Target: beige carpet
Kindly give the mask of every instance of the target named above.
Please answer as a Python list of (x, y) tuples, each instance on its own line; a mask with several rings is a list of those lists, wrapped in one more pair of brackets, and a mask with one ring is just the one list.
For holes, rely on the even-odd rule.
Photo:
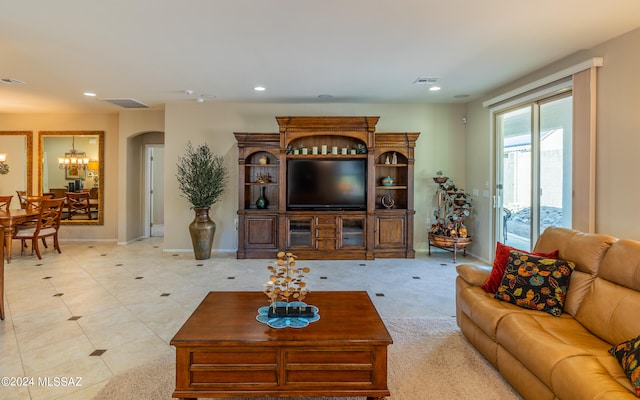
[[(400, 400), (452, 399), (497, 400), (520, 399), (516, 392), (503, 380), (498, 372), (464, 339), (457, 326), (454, 318), (430, 319), (386, 318), (385, 323), (395, 343), (389, 347), (388, 372), (388, 385), (392, 395), (387, 399)], [(99, 393), (93, 400), (169, 400), (175, 387), (175, 356), (159, 359), (116, 376)]]

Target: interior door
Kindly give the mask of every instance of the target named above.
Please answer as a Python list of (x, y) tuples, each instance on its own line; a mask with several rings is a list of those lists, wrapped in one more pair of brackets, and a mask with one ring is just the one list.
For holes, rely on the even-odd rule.
[(147, 174), (146, 205), (145, 216), (148, 236), (164, 236), (164, 181), (163, 177), (164, 165), (164, 145), (148, 145), (146, 158), (147, 164)]

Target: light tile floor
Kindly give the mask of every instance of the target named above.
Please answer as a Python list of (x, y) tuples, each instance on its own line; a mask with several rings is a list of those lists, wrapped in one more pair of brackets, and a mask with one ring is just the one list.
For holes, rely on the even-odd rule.
[[(12, 263), (5, 265), (5, 320), (0, 323), (0, 400), (91, 399), (114, 375), (173, 351), (169, 341), (209, 291), (224, 290), (260, 290), (267, 279), (267, 265), (273, 260), (236, 260), (234, 254), (214, 254), (210, 260), (195, 260), (192, 253), (164, 253), (162, 238), (152, 238), (128, 244), (61, 242), (62, 255), (48, 248), (40, 261), (27, 250), (21, 257), (19, 243), (14, 243)], [(311, 267), (308, 281), (310, 290), (367, 290), (381, 317), (455, 317), (454, 291), (455, 267), (450, 253), (437, 250), (430, 256), (419, 253), (415, 259), (389, 259), (342, 261), (301, 260), (298, 264)], [(471, 257), (459, 257), (457, 262), (474, 261)]]

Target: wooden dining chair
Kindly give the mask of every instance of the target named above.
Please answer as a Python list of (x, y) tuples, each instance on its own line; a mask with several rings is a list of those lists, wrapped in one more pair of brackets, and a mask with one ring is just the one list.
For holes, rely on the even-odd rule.
[[(41, 238), (46, 247), (45, 237), (53, 237), (54, 247), (61, 254), (58, 238), (58, 234), (64, 201), (64, 197), (58, 199), (46, 199), (42, 200), (39, 206), (39, 212), (35, 226), (27, 228), (20, 229), (13, 235), (13, 239), (24, 241), (31, 240), (32, 246), (32, 255), (35, 250), (38, 259), (42, 259), (38, 243)], [(22, 247), (20, 252), (24, 253), (24, 247)]]
[(88, 219), (92, 219), (92, 211), (90, 203), (90, 192), (66, 192), (67, 205), (69, 212), (68, 219), (72, 219), (76, 215), (86, 215)]
[[(53, 197), (50, 195), (45, 195), (41, 196), (24, 196), (25, 204), (24, 209), (29, 210), (39, 210), (42, 202), (47, 199), (51, 199)], [(25, 221), (20, 224), (16, 226), (16, 232), (25, 229), (30, 229), (36, 226), (37, 222), (37, 218), (33, 218)], [(49, 248), (46, 242), (46, 237), (42, 237), (42, 242), (45, 248)], [(22, 242), (22, 248), (26, 248), (26, 242), (24, 239)]]
[(13, 196), (11, 195), (7, 196), (0, 196), (0, 210), (4, 211), (8, 211), (10, 208), (11, 201)]
[(26, 208), (26, 200), (27, 194), (26, 196), (26, 191), (16, 191), (20, 205), (21, 208), (24, 209)]

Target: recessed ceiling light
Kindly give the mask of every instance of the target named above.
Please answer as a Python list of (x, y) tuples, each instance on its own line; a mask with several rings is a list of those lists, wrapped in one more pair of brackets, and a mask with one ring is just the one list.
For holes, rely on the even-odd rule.
[(254, 90), (257, 91), (265, 91), (266, 89), (265, 87), (261, 86), (258, 86), (254, 87)]
[(429, 89), (429, 91), (438, 91), (442, 89), (438, 86), (431, 86)]
[(96, 93), (90, 92), (84, 92), (84, 95), (90, 97), (95, 97), (96, 95)]

